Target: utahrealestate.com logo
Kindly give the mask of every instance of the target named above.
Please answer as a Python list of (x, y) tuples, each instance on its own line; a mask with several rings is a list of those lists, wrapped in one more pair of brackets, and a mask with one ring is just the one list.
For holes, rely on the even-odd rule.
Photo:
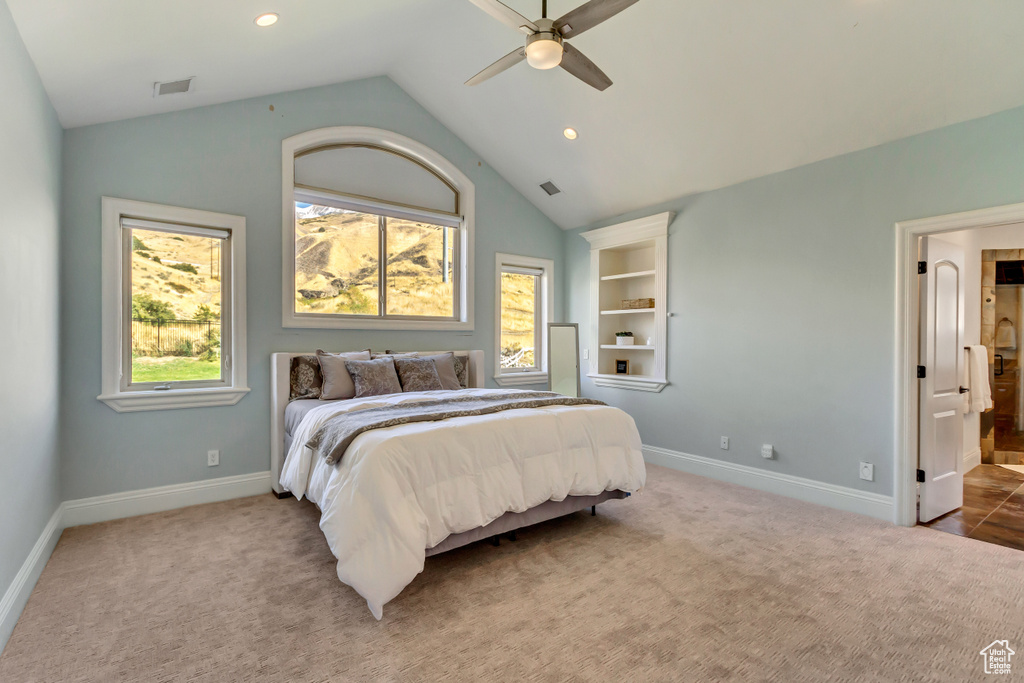
[(1007, 640), (996, 640), (979, 652), (984, 657), (984, 672), (987, 674), (1011, 674), (1011, 659), (1015, 652), (1010, 648)]

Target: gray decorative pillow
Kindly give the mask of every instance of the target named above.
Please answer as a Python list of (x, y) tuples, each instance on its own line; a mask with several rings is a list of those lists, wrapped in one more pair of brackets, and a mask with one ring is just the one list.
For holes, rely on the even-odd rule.
[(321, 400), (332, 400), (353, 398), (356, 394), (355, 386), (346, 366), (346, 360), (370, 360), (370, 349), (364, 351), (333, 354), (318, 350), (316, 354), (323, 376), (323, 384), (320, 397)]
[[(434, 360), (444, 389), (453, 390), (468, 388), (468, 355), (451, 352), (395, 352), (388, 350), (383, 354), (374, 354), (372, 358), (381, 358), (390, 357), (394, 359), (405, 358), (430, 358)], [(454, 370), (451, 374), (447, 372), (447, 358), (451, 358)]]
[(354, 384), (356, 398), (402, 392), (402, 387), (397, 374), (394, 363), (391, 358), (382, 358), (374, 360), (346, 360), (346, 366)]
[(422, 358), (431, 360), (435, 366), (442, 388), (446, 390), (457, 390), (463, 388), (460, 383), (456, 370), (455, 361), (455, 356), (452, 352), (443, 354), (422, 356)]
[(460, 386), (460, 388), (468, 388), (468, 368), (469, 370), (468, 356), (453, 355), (453, 361), (457, 378)]
[(440, 390), (444, 388), (434, 361), (430, 358), (401, 358), (393, 360), (402, 388), (403, 392), (432, 391)]
[(320, 399), (323, 382), (323, 377), (319, 361), (316, 355), (307, 354), (291, 358), (290, 375), (290, 390), (289, 401), (299, 399)]

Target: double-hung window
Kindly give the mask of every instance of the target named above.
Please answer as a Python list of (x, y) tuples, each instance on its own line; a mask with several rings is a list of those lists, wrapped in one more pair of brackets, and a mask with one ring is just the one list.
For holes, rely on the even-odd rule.
[(496, 257), (495, 269), (496, 277), (496, 366), (495, 381), (502, 386), (543, 383), (547, 381), (547, 325), (553, 313), (553, 260), (498, 253)]
[(234, 404), (249, 390), (245, 385), (244, 318), (244, 218), (110, 198), (103, 198), (103, 394), (99, 397), (118, 412)]

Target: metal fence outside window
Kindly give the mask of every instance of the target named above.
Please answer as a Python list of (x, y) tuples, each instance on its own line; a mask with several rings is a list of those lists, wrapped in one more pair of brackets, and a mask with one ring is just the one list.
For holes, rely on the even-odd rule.
[(219, 351), (220, 329), (220, 320), (182, 320), (132, 319), (132, 353), (136, 356), (198, 356), (210, 351)]

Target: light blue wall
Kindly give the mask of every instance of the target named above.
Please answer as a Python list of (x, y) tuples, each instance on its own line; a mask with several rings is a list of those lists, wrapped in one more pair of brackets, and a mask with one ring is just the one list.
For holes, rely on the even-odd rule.
[[(0, 114), (0, 332), (0, 566), (0, 596), (6, 591), (60, 502), (58, 454), (58, 282), (61, 127), (20, 38), (5, 2), (0, 1), (0, 91), (5, 95)], [(0, 625), (0, 649), (10, 634)]]
[[(659, 395), (599, 388), (584, 380), (584, 392), (626, 409), (635, 417), (646, 444), (884, 494), (893, 493), (894, 377), (895, 222), (1024, 201), (1024, 109), (1017, 109), (718, 190), (673, 201), (591, 226), (598, 227), (667, 210), (679, 213), (669, 230), (669, 310), (676, 315), (668, 321), (668, 387)], [(575, 232), (565, 234), (567, 319), (588, 324), (588, 243)], [(857, 477), (860, 459), (875, 463), (875, 482), (865, 482)], [(779, 453), (775, 462), (760, 459), (760, 444), (772, 443)], [(731, 450), (719, 450), (719, 436), (731, 436)]]
[[(64, 356), (62, 492), (65, 499), (262, 471), (269, 469), (269, 354), (275, 351), (374, 348), (479, 348), (487, 351), (488, 364), (493, 364), (494, 252), (499, 251), (554, 258), (561, 272), (563, 241), (559, 229), (388, 78), (378, 78), (181, 112), (69, 130), (65, 133), (64, 222), (61, 247), (64, 260), (62, 349)], [(335, 125), (368, 125), (395, 131), (433, 148), (466, 173), (476, 185), (475, 332), (466, 334), (433, 332), (409, 333), (284, 330), (281, 325), (281, 140), (299, 132)], [(104, 195), (243, 215), (247, 218), (249, 394), (235, 407), (118, 414), (95, 398), (100, 392), (100, 198)], [(220, 467), (206, 467), (208, 449), (221, 449)]]

